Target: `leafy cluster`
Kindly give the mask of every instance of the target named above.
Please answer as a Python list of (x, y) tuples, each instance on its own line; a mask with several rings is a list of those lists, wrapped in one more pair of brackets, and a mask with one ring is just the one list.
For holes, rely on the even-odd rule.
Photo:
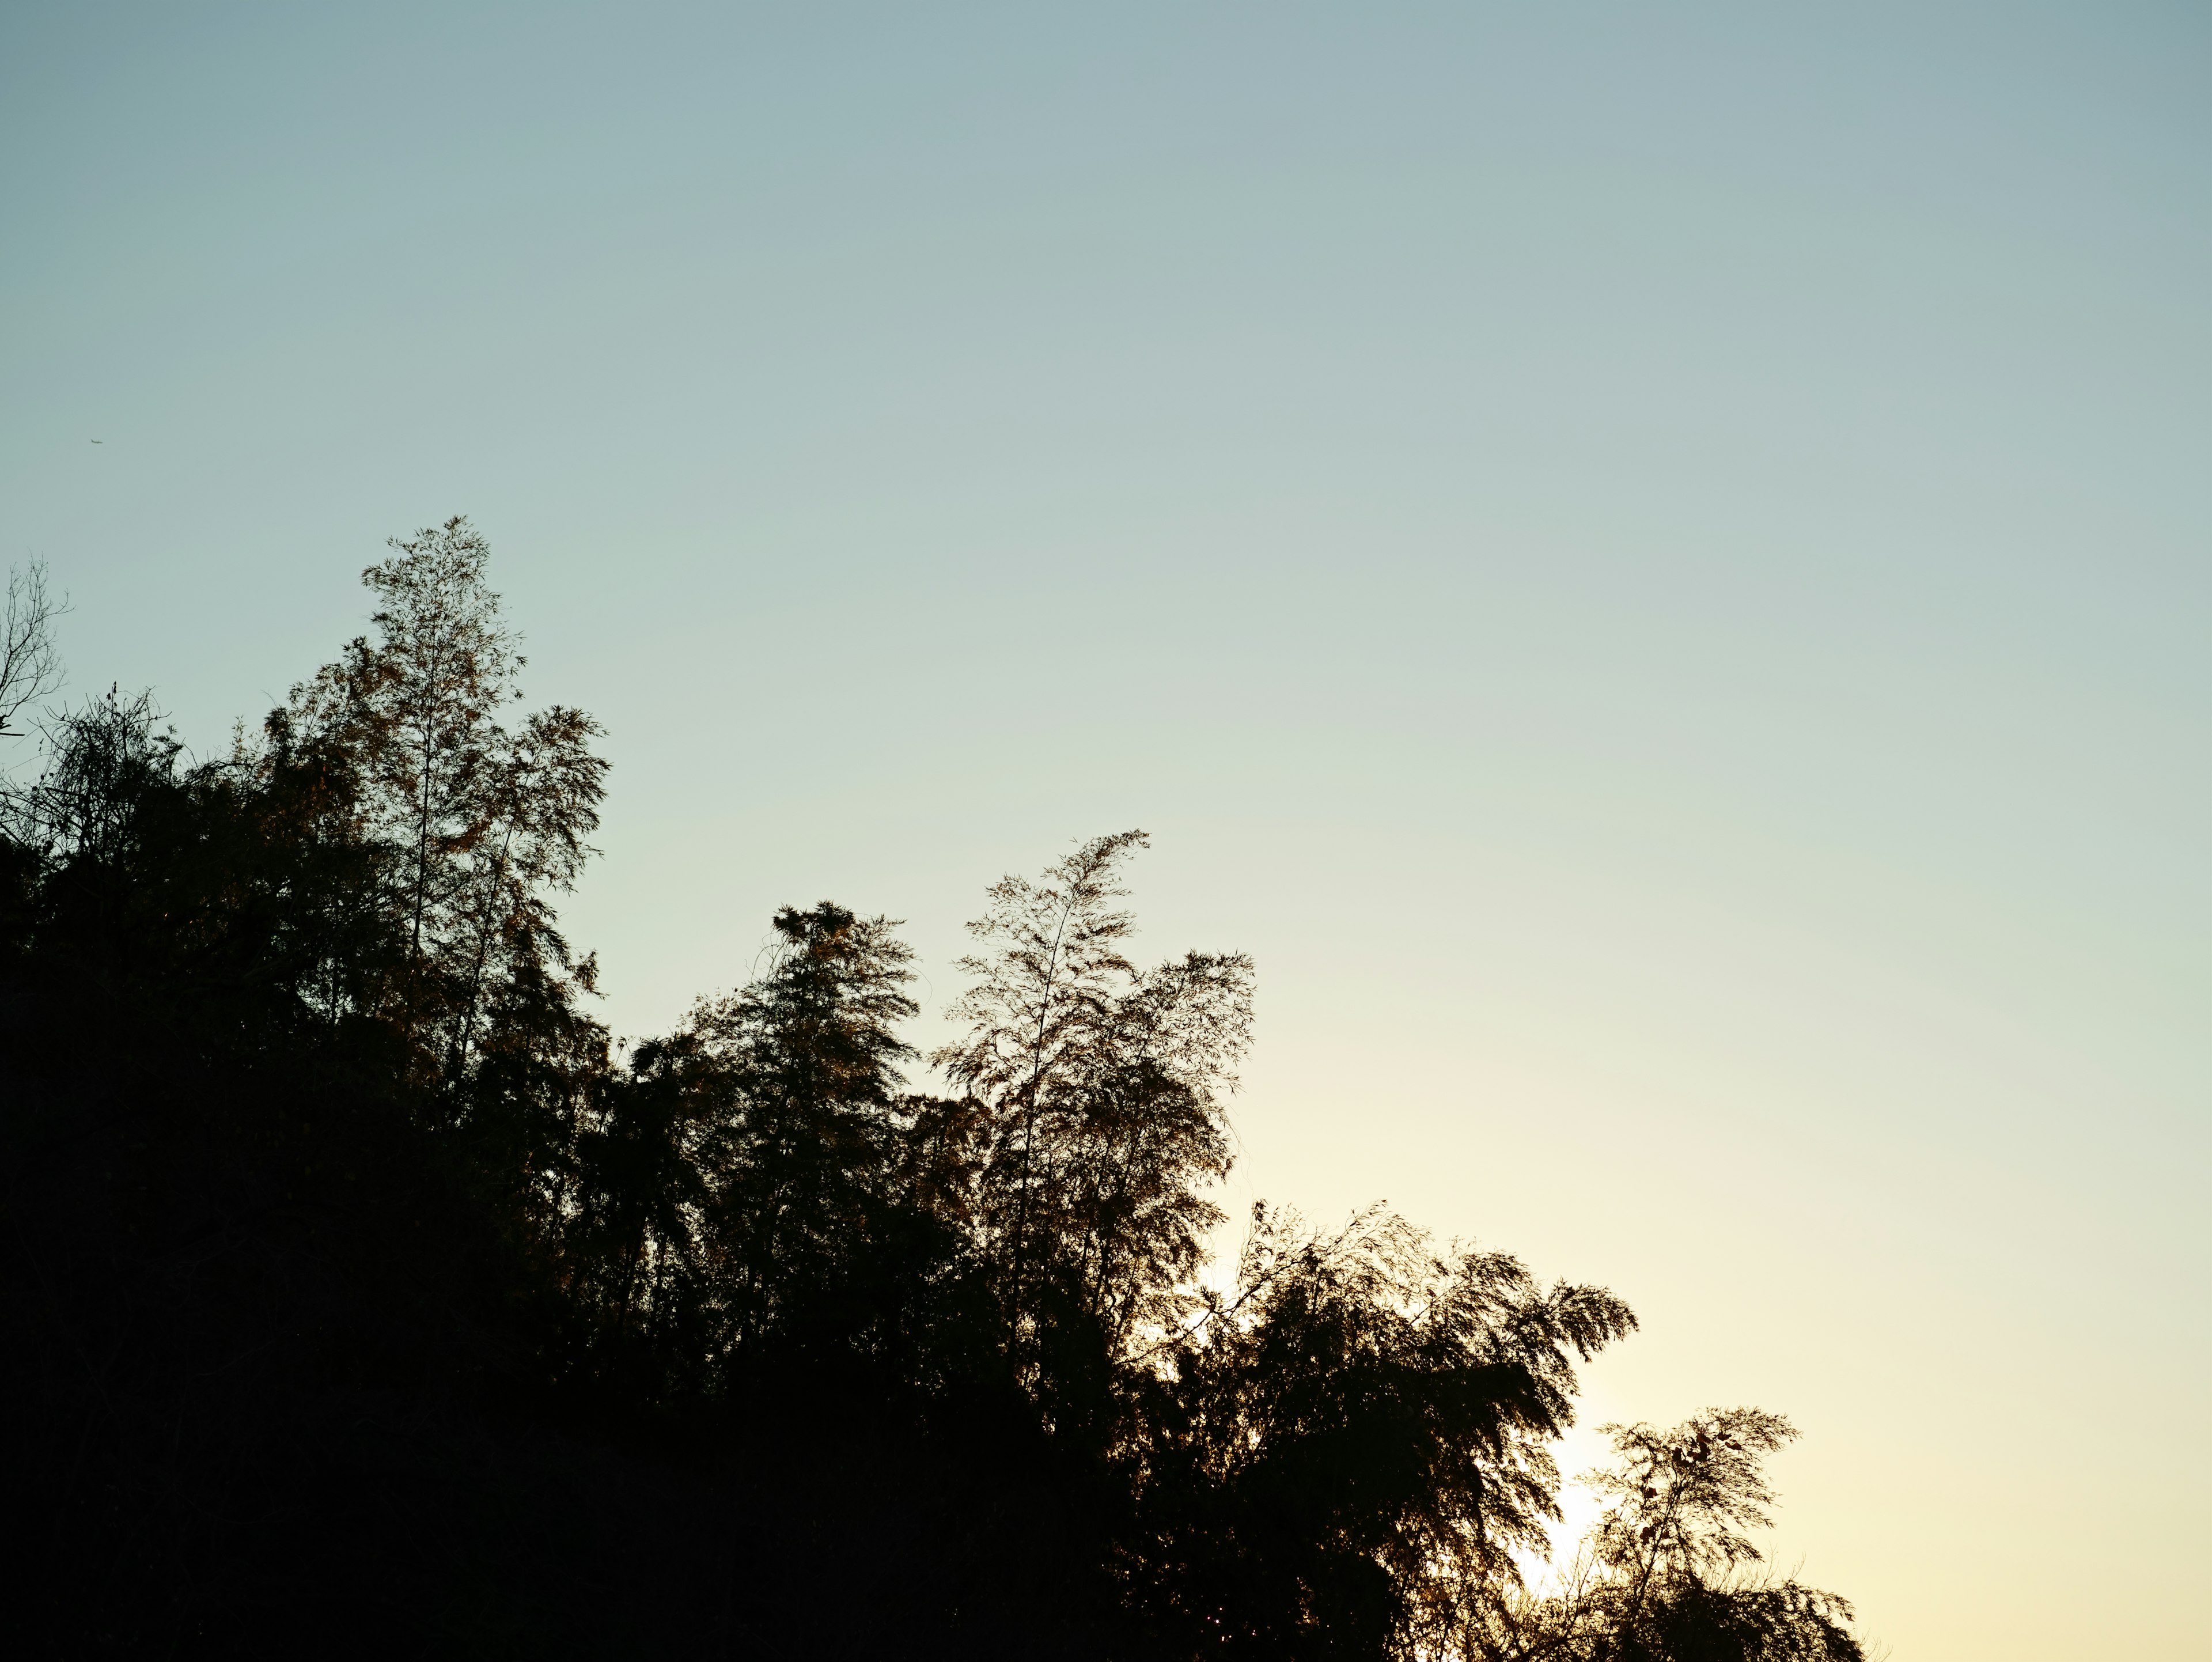
[[(519, 714), (521, 658), (487, 585), (484, 542), (460, 519), (402, 541), (371, 570), (373, 630), (222, 757), (192, 759), (147, 698), (112, 694), (51, 721), (44, 770), (0, 796), (0, 1203), (27, 1272), (9, 1287), (9, 1453), (51, 1526), (19, 1564), (56, 1653), (696, 1653), (1631, 1659), (1857, 1657), (1840, 1601), (1750, 1572), (1769, 1496), (1757, 1464), (1788, 1428), (1750, 1409), (1620, 1434), (1612, 1507), (1559, 1588), (1532, 1592), (1516, 1566), (1549, 1549), (1578, 1367), (1636, 1324), (1603, 1288), (1539, 1283), (1511, 1257), (1434, 1243), (1380, 1209), (1329, 1233), (1262, 1206), (1224, 1286), (1201, 1280), (1231, 1148), (1225, 1108), (1252, 1032), (1254, 965), (1236, 952), (1134, 962), (1124, 871), (1144, 834), (1104, 836), (989, 891), (949, 1043), (926, 1059), (949, 1093), (916, 1088), (912, 958), (893, 921), (828, 903), (778, 910), (765, 963), (663, 1036), (619, 1047), (588, 1008), (596, 966), (561, 934), (556, 903), (584, 868), (605, 784), (596, 722), (562, 706)], [(45, 636), (10, 625), (17, 689), (52, 679)]]

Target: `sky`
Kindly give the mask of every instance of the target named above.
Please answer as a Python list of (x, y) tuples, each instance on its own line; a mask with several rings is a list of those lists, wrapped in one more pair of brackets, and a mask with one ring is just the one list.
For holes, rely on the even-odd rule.
[(932, 1044), (984, 885), (1107, 831), (1152, 834), (1134, 873), (1142, 949), (1246, 948), (1260, 965), (1259, 1035), (1237, 1101), (1232, 1212), (1263, 1196), (1328, 1225), (1368, 1201), (1626, 1297), (1644, 1330), (1592, 1367), (1571, 1468), (1596, 1458), (1595, 1424), (1747, 1402), (1792, 1415), (1775, 1562), (1848, 1597), (1897, 1662), (2201, 1656), (2212, 1264), (2205, 1188), (2212, 1077), (2212, 14), (2191, 5), (850, 5), (10, 6), (0, 11), (0, 557), (50, 564), (75, 696), (149, 684), (204, 753), (367, 627), (360, 574), (392, 535), (464, 512), (489, 539), (532, 698), (592, 710), (614, 765), (598, 862), (563, 916), (604, 964), (606, 1020), (642, 1036), (750, 973), (775, 905), (828, 898), (908, 920)]

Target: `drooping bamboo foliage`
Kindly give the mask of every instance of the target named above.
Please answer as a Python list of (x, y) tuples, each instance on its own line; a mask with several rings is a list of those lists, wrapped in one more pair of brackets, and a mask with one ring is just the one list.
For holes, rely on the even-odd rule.
[[(825, 1654), (850, 1605), (856, 1653), (1650, 1659), (1856, 1658), (1842, 1601), (1758, 1573), (1752, 1538), (1771, 1501), (1758, 1462), (1791, 1432), (1755, 1409), (1715, 1411), (1673, 1433), (1620, 1428), (1605, 1518), (1556, 1586), (1523, 1580), (1559, 1514), (1552, 1446), (1572, 1421), (1577, 1367), (1636, 1324), (1602, 1288), (1540, 1284), (1513, 1257), (1433, 1241), (1379, 1208), (1331, 1234), (1262, 1206), (1225, 1285), (1202, 1279), (1233, 1147), (1227, 1110), (1253, 1036), (1255, 965), (1243, 953), (1195, 951), (1139, 967), (1127, 877), (1145, 833), (1105, 835), (988, 891), (945, 1043), (917, 1082), (914, 958), (892, 921), (827, 903), (778, 910), (758, 971), (661, 1036), (617, 1047), (589, 1008), (596, 965), (562, 935), (556, 904), (582, 874), (605, 784), (596, 721), (561, 705), (517, 716), (522, 659), (488, 583), (489, 547), (459, 518), (403, 541), (368, 572), (374, 626), (223, 756), (195, 760), (146, 696), (112, 695), (50, 720), (43, 767), (0, 790), (0, 1104), (9, 1219), (43, 1275), (9, 1291), (20, 1355), (132, 1360), (24, 1375), (20, 1468), (52, 1488), (52, 1586), (113, 1614), (117, 1653), (143, 1653), (181, 1620), (235, 1635), (324, 1586), (446, 1586), (402, 1495), (474, 1471), (455, 1541), (516, 1633), (558, 1609), (575, 1635), (618, 1608), (626, 1640), (576, 1641), (580, 1654), (690, 1653), (776, 1623), (784, 1650)], [(774, 1496), (812, 1555), (757, 1573), (764, 1537), (732, 1534), (738, 1494)], [(524, 1502), (551, 1474), (606, 1504), (562, 1536)], [(340, 1560), (268, 1529), (290, 1516), (353, 1543)], [(638, 1464), (630, 1476), (546, 1449), (568, 1436)], [(344, 1533), (368, 1493), (391, 1528)], [(39, 685), (43, 641), (6, 643)], [(124, 1565), (95, 1587), (76, 1564)]]

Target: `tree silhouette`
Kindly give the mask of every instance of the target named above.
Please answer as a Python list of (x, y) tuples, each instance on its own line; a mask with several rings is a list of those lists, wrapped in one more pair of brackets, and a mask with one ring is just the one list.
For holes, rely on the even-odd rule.
[(60, 689), (64, 667), (52, 635), (53, 620), (68, 609), (66, 599), (57, 602), (49, 594), (46, 567), (41, 562), (9, 569), (3, 612), (0, 612), (0, 736), (13, 736), (9, 725), (26, 707)]
[(392, 544), (393, 557), (362, 574), (377, 599), (376, 641), (357, 636), (340, 659), (298, 687), (270, 725), (276, 745), (329, 752), (350, 773), (357, 837), (387, 854), (383, 900), (405, 930), (406, 949), (399, 975), (384, 990), (384, 1012), (417, 1044), (422, 1079), (459, 1085), (483, 1060), (501, 1021), (528, 1020), (592, 983), (592, 960), (573, 965), (549, 898), (571, 887), (588, 856), (607, 764), (589, 748), (602, 731), (588, 715), (558, 705), (532, 715), (512, 733), (497, 718), (521, 697), (515, 680), (524, 664), (485, 581), (489, 546), (459, 516)]
[[(1144, 834), (1103, 836), (988, 891), (936, 1096), (912, 1084), (913, 957), (893, 922), (827, 902), (777, 910), (759, 972), (623, 1053), (586, 1008), (595, 961), (570, 949), (555, 908), (586, 863), (606, 776), (592, 719), (560, 705), (515, 720), (520, 658), (488, 584), (486, 544), (459, 518), (403, 542), (368, 572), (374, 625), (224, 755), (195, 758), (145, 693), (50, 712), (38, 776), (0, 782), (0, 1217), (18, 1269), (0, 1281), (0, 1455), (40, 1531), (14, 1559), (13, 1623), (30, 1653), (1056, 1656), (1856, 1662), (1847, 1604), (1762, 1569), (1749, 1541), (1771, 1501), (1759, 1464), (1791, 1431), (1756, 1409), (1716, 1410), (1671, 1432), (1617, 1427), (1607, 1512), (1559, 1586), (1524, 1586), (1516, 1562), (1547, 1549), (1579, 1365), (1636, 1324), (1604, 1288), (1540, 1283), (1504, 1253), (1446, 1248), (1378, 1208), (1326, 1234), (1261, 1206), (1225, 1290), (1201, 1279), (1231, 1147), (1224, 1108), (1252, 1032), (1254, 965), (1243, 953), (1194, 952), (1138, 968), (1123, 874)], [(52, 690), (43, 574), (12, 589), (0, 711)]]
[(931, 1058), (978, 1106), (985, 1135), (977, 1215), (986, 1251), (1000, 1267), (1010, 1333), (1032, 1337), (1048, 1303), (1083, 1312), (1116, 1353), (1146, 1325), (1170, 1322), (1181, 1309), (1179, 1288), (1200, 1261), (1203, 1237), (1223, 1216), (1203, 1191), (1229, 1169), (1229, 1148), (1220, 1097), (1235, 1087), (1234, 1063), (1250, 1041), (1253, 965), (1244, 954), (1194, 953), (1140, 973), (1121, 951), (1134, 925), (1121, 900), (1120, 865), (1148, 839), (1134, 830), (1085, 842), (1035, 880), (1009, 875), (989, 890), (990, 909), (968, 928), (986, 949), (960, 960), (975, 981), (951, 1009), (969, 1031)]
[(1745, 1531), (1769, 1526), (1774, 1495), (1763, 1474), (1762, 1460), (1797, 1434), (1786, 1419), (1755, 1408), (1711, 1409), (1668, 1430), (1642, 1424), (1607, 1426), (1616, 1459), (1585, 1480), (1609, 1503), (1568, 1565), (1559, 1589), (1540, 1597), (1507, 1595), (1474, 1610), (1462, 1634), (1467, 1654), (1499, 1662), (1557, 1657), (1573, 1662), (1861, 1662), (1863, 1652), (1850, 1631), (1851, 1607), (1838, 1596), (1760, 1572), (1761, 1555)]
[(1509, 1256), (1464, 1250), (1438, 1255), (1421, 1232), (1377, 1209), (1326, 1238), (1263, 1208), (1255, 1209), (1233, 1295), (1206, 1294), (1201, 1319), (1153, 1355), (1136, 1391), (1123, 1460), (1133, 1473), (1144, 1533), (1136, 1552), (1156, 1613), (1192, 1647), (1208, 1641), (1255, 1653), (1303, 1657), (1440, 1654), (1469, 1595), (1514, 1577), (1511, 1551), (1543, 1547), (1545, 1521), (1556, 1515), (1557, 1472), (1545, 1446), (1571, 1423), (1575, 1365), (1634, 1327), (1627, 1306), (1601, 1288), (1562, 1285), (1544, 1290)]

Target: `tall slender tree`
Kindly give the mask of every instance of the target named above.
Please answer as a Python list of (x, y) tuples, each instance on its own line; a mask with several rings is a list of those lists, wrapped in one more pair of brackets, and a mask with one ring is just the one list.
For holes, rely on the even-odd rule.
[(768, 971), (739, 993), (699, 1007), (690, 1029), (725, 1068), (731, 1097), (707, 1152), (716, 1175), (711, 1221), (732, 1295), (739, 1342), (775, 1326), (808, 1291), (840, 1279), (840, 1265), (865, 1246), (885, 1204), (889, 1174), (896, 1167), (904, 1063), (915, 1054), (896, 1030), (918, 1009), (906, 991), (913, 954), (886, 917), (864, 918), (827, 901), (806, 910), (786, 906), (775, 916), (775, 954)]
[(579, 1144), (580, 1199), (573, 1231), (580, 1273), (611, 1328), (652, 1329), (697, 1354), (678, 1360), (678, 1372), (721, 1369), (790, 1330), (799, 1316), (823, 1320), (822, 1307), (879, 1245), (890, 1215), (911, 1209), (912, 1140), (932, 1133), (898, 1070), (914, 1054), (896, 1031), (917, 1008), (906, 992), (912, 953), (895, 934), (896, 922), (829, 904), (777, 911), (771, 961), (738, 992), (700, 1001), (677, 1032), (638, 1046), (625, 1075), (607, 1081)]
[(284, 750), (319, 752), (349, 776), (356, 835), (384, 852), (381, 901), (404, 933), (404, 959), (381, 994), (381, 1011), (414, 1042), (424, 1080), (457, 1086), (470, 1075), (501, 1020), (543, 1019), (592, 982), (592, 961), (572, 963), (550, 898), (572, 886), (591, 850), (607, 764), (591, 749), (603, 730), (588, 715), (557, 705), (532, 715), (512, 733), (499, 718), (521, 695), (516, 680), (525, 663), (486, 580), (489, 545), (459, 516), (391, 544), (393, 556), (362, 574), (376, 598), (375, 638), (358, 637), (270, 719), (271, 738)]
[(931, 1058), (979, 1108), (987, 1129), (977, 1212), (981, 1237), (1000, 1272), (1010, 1334), (1033, 1334), (1046, 1297), (1085, 1310), (1115, 1346), (1172, 1302), (1175, 1284), (1197, 1265), (1202, 1233), (1220, 1218), (1204, 1191), (1228, 1171), (1230, 1152), (1222, 1097), (1235, 1087), (1234, 1063), (1249, 1042), (1253, 969), (1245, 955), (1195, 953), (1141, 973), (1122, 950), (1133, 928), (1120, 868), (1149, 839), (1139, 830), (1085, 841), (1035, 880), (1012, 874), (990, 888), (988, 910), (967, 927), (982, 948), (959, 962), (975, 980), (950, 1012), (968, 1031)]

